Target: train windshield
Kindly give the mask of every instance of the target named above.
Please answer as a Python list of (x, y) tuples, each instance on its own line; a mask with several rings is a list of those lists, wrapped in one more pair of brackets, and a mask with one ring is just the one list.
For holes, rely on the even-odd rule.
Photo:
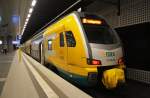
[(83, 28), (84, 28), (87, 38), (89, 43), (106, 44), (114, 44), (118, 42), (118, 38), (116, 34), (116, 32), (115, 32), (108, 26), (104, 20), (95, 20), (87, 19), (89, 20), (82, 19)]

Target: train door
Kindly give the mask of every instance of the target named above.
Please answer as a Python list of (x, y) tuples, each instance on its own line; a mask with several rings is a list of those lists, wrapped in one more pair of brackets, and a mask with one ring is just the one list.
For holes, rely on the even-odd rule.
[(67, 48), (65, 43), (65, 39), (64, 32), (61, 32), (59, 35), (60, 39), (59, 37), (60, 42), (59, 40), (59, 47), (60, 45), (58, 53), (59, 55), (58, 54), (59, 62), (63, 67), (64, 68), (68, 66), (66, 66), (67, 64)]
[(73, 34), (72, 31), (66, 31), (65, 33), (66, 41), (67, 46), (66, 44), (67, 48), (67, 58), (68, 62), (67, 60), (68, 65), (74, 65), (78, 62), (75, 61), (80, 59), (78, 59), (79, 51), (81, 50), (77, 51), (76, 50), (75, 46), (76, 48), (76, 42)]
[(40, 48), (39, 47), (40, 51), (39, 54), (40, 52), (40, 62), (43, 66), (44, 62), (44, 53), (43, 46), (43, 42), (41, 42), (39, 46)]

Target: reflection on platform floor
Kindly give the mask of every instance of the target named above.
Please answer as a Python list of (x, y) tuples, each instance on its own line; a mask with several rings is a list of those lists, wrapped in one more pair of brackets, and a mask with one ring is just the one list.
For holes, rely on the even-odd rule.
[(6, 79), (11, 65), (13, 58), (15, 53), (13, 52), (9, 53), (5, 54), (7, 55), (0, 53), (0, 96)]

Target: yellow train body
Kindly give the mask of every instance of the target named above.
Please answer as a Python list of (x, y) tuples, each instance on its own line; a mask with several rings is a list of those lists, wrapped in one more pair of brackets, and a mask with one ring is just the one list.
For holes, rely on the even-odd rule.
[[(88, 73), (91, 72), (97, 72), (97, 66), (99, 66), (100, 65), (94, 66), (92, 66), (87, 64), (85, 51), (83, 38), (81, 36), (80, 29), (75, 19), (75, 15), (73, 14), (72, 14), (68, 16), (60, 20), (60, 21), (49, 27), (48, 27), (44, 33), (44, 42), (45, 56), (46, 61), (54, 64), (56, 67), (61, 69), (67, 72), (71, 72), (70, 73), (79, 75), (84, 76), (88, 76)], [(63, 46), (65, 47), (60, 47), (60, 33), (66, 34), (64, 33), (67, 31), (72, 31), (75, 39), (76, 39), (76, 46), (74, 47), (67, 47), (66, 40), (64, 40), (65, 45)], [(53, 40), (52, 41), (52, 54), (49, 54), (48, 50), (48, 41), (50, 36), (56, 34)], [(66, 36), (64, 36), (64, 39), (66, 39)]]

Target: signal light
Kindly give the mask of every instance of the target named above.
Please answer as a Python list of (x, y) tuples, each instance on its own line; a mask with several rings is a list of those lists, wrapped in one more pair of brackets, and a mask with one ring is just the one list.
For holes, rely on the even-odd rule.
[(101, 62), (98, 60), (92, 60), (92, 64), (95, 65), (101, 65)]
[(101, 61), (100, 60), (92, 59), (87, 59), (87, 63), (90, 65), (101, 65)]
[(83, 18), (82, 21), (83, 23), (94, 24), (102, 24), (102, 21), (93, 19), (89, 19)]
[(123, 65), (124, 64), (124, 60), (122, 56), (121, 58), (118, 59), (118, 63), (119, 65)]

